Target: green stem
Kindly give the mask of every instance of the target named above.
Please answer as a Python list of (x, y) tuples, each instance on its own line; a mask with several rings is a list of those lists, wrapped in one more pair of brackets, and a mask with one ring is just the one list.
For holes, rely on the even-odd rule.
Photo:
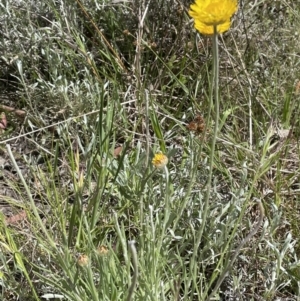
[(133, 298), (134, 292), (136, 287), (138, 275), (138, 263), (137, 252), (135, 246), (135, 241), (129, 241), (128, 243), (132, 257), (133, 275), (127, 298), (127, 301), (131, 301)]
[[(212, 182), (212, 178), (214, 161), (215, 147), (217, 138), (219, 123), (219, 68), (218, 45), (218, 38), (217, 29), (214, 25), (214, 34), (212, 38), (213, 40), (213, 66), (212, 81), (213, 85), (214, 93), (210, 93), (210, 107), (214, 107), (214, 99), (215, 101), (215, 120), (214, 131), (211, 144), (211, 148), (209, 160), (209, 172), (206, 187), (206, 192), (204, 204), (204, 208), (202, 216), (202, 220), (197, 239), (195, 245), (195, 250), (192, 256), (196, 256), (197, 252), (196, 250), (198, 249), (201, 241), (206, 223), (209, 207), (209, 202), (211, 194)], [(194, 258), (190, 261), (194, 263)], [(205, 296), (203, 296), (203, 297), (205, 301)]]
[(165, 236), (165, 232), (167, 228), (167, 225), (169, 221), (170, 215), (170, 194), (171, 194), (169, 174), (167, 166), (165, 166), (164, 169), (165, 174), (166, 178), (166, 190), (165, 197), (164, 202), (165, 200), (164, 207), (164, 215), (160, 238), (158, 243), (157, 244), (157, 249), (160, 251), (162, 247), (163, 241)]

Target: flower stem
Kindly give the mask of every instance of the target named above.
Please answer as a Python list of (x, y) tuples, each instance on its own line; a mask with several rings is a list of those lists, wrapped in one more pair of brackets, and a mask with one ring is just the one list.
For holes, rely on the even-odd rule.
[(135, 245), (135, 241), (129, 241), (128, 243), (130, 251), (132, 255), (133, 276), (132, 279), (128, 294), (127, 299), (127, 301), (131, 301), (133, 298), (134, 292), (136, 287), (138, 275), (138, 260), (137, 253)]
[[(214, 91), (214, 93), (210, 93), (210, 107), (215, 107), (215, 122), (213, 135), (211, 143), (211, 147), (209, 159), (209, 172), (206, 187), (206, 192), (203, 212), (201, 225), (199, 230), (199, 234), (195, 246), (196, 248), (200, 248), (199, 247), (202, 237), (206, 223), (208, 213), (210, 196), (211, 195), (212, 181), (213, 168), (214, 162), (214, 157), (216, 141), (218, 133), (219, 121), (219, 68), (218, 45), (218, 35), (216, 26), (214, 26), (214, 34), (212, 38), (213, 40), (213, 59), (212, 88)], [(213, 103), (215, 99), (215, 104)], [(198, 252), (194, 252), (195, 254)]]

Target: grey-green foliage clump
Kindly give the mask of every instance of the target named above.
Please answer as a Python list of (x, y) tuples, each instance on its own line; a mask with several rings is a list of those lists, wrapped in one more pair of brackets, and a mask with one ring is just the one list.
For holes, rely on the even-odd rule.
[[(220, 116), (213, 165), (212, 182), (207, 186), (215, 112), (209, 101), (211, 85), (212, 57), (211, 38), (197, 35), (187, 13), (189, 3), (177, 1), (48, 1), (6, 1), (0, 4), (0, 124), (0, 183), (1, 217), (0, 228), (1, 300), (125, 300), (255, 300), (296, 299), (299, 294), (298, 223), (299, 158), (298, 141), (299, 89), (295, 88), (300, 78), (298, 54), (299, 1), (242, 1), (228, 33), (219, 37), (220, 65)], [(161, 151), (168, 156), (169, 162), (165, 169), (154, 168), (151, 162), (154, 154)], [(203, 117), (203, 124), (193, 132), (189, 130), (196, 126), (197, 116)], [(211, 187), (208, 208), (204, 206), (207, 187)]]

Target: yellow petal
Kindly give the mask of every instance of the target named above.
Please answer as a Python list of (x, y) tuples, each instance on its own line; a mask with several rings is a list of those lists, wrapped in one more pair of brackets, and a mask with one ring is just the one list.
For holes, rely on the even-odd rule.
[(214, 25), (218, 26), (218, 32), (221, 33), (227, 31), (230, 27), (230, 20), (233, 15), (237, 10), (238, 5), (237, 0), (195, 0), (195, 3), (190, 6), (189, 14), (195, 21), (195, 28), (204, 34), (212, 34)]
[[(195, 20), (195, 22), (194, 27), (201, 33), (205, 35), (213, 35), (214, 33), (214, 27), (211, 25), (209, 26), (197, 20)], [(217, 33), (223, 33), (227, 31), (230, 27), (231, 23), (230, 20), (227, 20), (227, 21), (221, 24), (217, 25)]]

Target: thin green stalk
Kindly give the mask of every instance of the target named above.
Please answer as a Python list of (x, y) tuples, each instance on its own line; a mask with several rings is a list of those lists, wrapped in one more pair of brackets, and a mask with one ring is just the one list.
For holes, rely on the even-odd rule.
[(210, 196), (211, 195), (213, 166), (214, 162), (215, 147), (217, 138), (219, 123), (219, 88), (218, 90), (219, 84), (219, 69), (218, 46), (218, 38), (217, 29), (214, 25), (214, 34), (212, 38), (213, 40), (213, 69), (212, 78), (214, 93), (210, 93), (210, 106), (213, 107), (214, 105), (214, 98), (215, 100), (215, 122), (214, 131), (213, 135), (209, 160), (209, 172), (206, 187), (206, 191), (204, 207), (201, 225), (199, 230), (199, 234), (196, 241), (195, 246), (195, 251), (193, 252), (193, 256), (191, 262), (195, 262), (195, 257), (197, 253), (196, 251), (199, 247), (203, 234), (206, 223), (208, 213)]
[[(218, 36), (215, 25), (214, 29), (213, 42), (213, 70), (211, 82), (213, 91), (210, 91), (209, 95), (210, 101), (210, 111), (214, 106), (214, 97), (215, 99), (215, 123), (209, 160), (209, 173), (206, 186), (206, 193), (204, 203), (204, 208), (202, 216), (202, 221), (200, 226), (199, 233), (196, 239), (194, 246), (194, 250), (193, 255), (190, 262), (191, 270), (194, 270), (194, 273), (196, 273), (195, 269), (196, 269), (198, 265), (195, 262), (197, 251), (196, 251), (199, 247), (203, 234), (206, 223), (208, 213), (210, 196), (211, 194), (211, 190), (212, 174), (214, 158), (215, 148), (218, 131), (219, 123), (219, 95), (218, 91), (219, 79), (219, 71), (218, 48), (218, 41), (217, 43)], [(202, 297), (205, 299), (205, 296)]]
[(99, 301), (97, 289), (95, 285), (94, 277), (92, 269), (90, 265), (90, 263), (88, 267), (87, 265), (85, 272), (87, 273), (87, 283), (90, 290), (91, 296), (92, 294), (93, 301)]
[(162, 247), (163, 241), (165, 237), (165, 233), (170, 216), (170, 189), (169, 174), (167, 166), (165, 166), (164, 169), (165, 174), (166, 178), (166, 192), (165, 197), (164, 212), (163, 227), (162, 225), (161, 235), (159, 241), (157, 245), (157, 249), (160, 251)]
[(135, 289), (137, 283), (138, 273), (138, 261), (137, 252), (135, 246), (135, 241), (130, 241), (128, 242), (130, 253), (131, 251), (132, 258), (133, 272), (133, 276), (131, 282), (131, 283), (128, 294), (127, 301), (131, 301), (133, 297)]

